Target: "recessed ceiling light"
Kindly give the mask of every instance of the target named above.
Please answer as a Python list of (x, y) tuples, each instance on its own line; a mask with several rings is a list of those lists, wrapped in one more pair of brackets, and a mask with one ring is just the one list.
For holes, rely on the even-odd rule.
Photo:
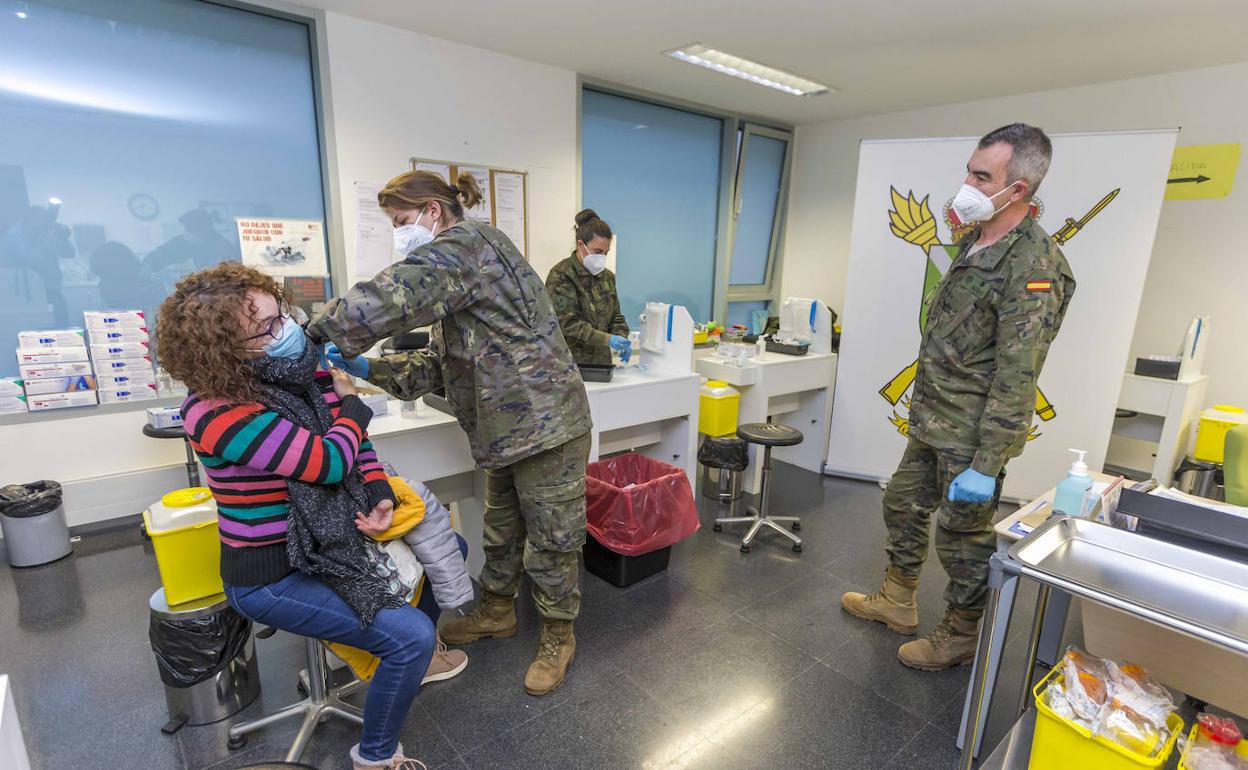
[(26, 19), (28, 16), (27, 12), (23, 11), (16, 11), (15, 16), (19, 19)]
[(778, 69), (742, 58), (699, 44), (694, 44), (665, 52), (670, 57), (724, 74), (742, 79), (796, 96), (815, 96), (835, 90), (825, 85)]

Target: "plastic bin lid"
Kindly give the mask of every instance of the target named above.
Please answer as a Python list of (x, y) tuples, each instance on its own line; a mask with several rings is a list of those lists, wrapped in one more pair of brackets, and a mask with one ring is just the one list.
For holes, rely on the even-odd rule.
[(714, 398), (723, 398), (735, 396), (739, 396), (740, 393), (726, 382), (715, 380), (709, 380), (701, 386), (701, 394)]
[(149, 609), (152, 615), (158, 618), (169, 620), (190, 620), (208, 616), (221, 611), (230, 605), (224, 593), (219, 594), (194, 600), (177, 605), (168, 605), (165, 591), (163, 587), (154, 592), (149, 600)]
[(210, 491), (203, 486), (176, 490), (165, 495), (145, 511), (145, 520), (149, 534), (161, 534), (216, 520), (217, 508)]
[(1243, 408), (1230, 405), (1215, 405), (1202, 413), (1202, 417), (1232, 422), (1248, 422), (1248, 415)]

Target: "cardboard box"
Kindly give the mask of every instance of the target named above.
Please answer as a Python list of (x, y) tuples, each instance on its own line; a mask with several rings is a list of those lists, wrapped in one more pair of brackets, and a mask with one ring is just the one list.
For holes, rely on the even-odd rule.
[(97, 383), (97, 388), (101, 390), (124, 390), (143, 385), (156, 385), (155, 372), (149, 368), (136, 368), (131, 370), (107, 371), (93, 376)]
[(146, 409), (148, 423), (151, 427), (159, 429), (177, 427), (181, 427), (183, 423), (179, 407), (158, 407)]
[(0, 395), (0, 414), (23, 413), (28, 411), (26, 397), (23, 395)]
[(89, 345), (109, 345), (139, 342), (145, 343), (149, 342), (149, 334), (146, 328), (122, 328), (114, 330), (89, 330), (88, 335)]
[(87, 361), (79, 362), (40, 364), (20, 366), (21, 378), (28, 380), (55, 377), (72, 377), (92, 374), (91, 364)]
[(150, 355), (150, 344), (145, 342), (124, 343), (90, 346), (91, 360), (94, 361), (138, 358)]
[(96, 377), (89, 375), (81, 375), (83, 376), (36, 379), (25, 381), (25, 392), (28, 397), (32, 396), (59, 393), (65, 393), (90, 390), (96, 390)]
[(84, 362), (88, 361), (87, 347), (81, 347), (17, 348), (16, 353), (18, 364), (24, 365), (75, 362)]
[(143, 311), (137, 310), (130, 310), (126, 311), (84, 311), (84, 320), (87, 329), (93, 331), (108, 331), (112, 330), (141, 328), (146, 329), (150, 328)]
[(14, 377), (0, 378), (0, 397), (10, 397), (24, 394), (23, 379)]
[(152, 371), (152, 362), (150, 356), (140, 356), (142, 357), (111, 360), (98, 360), (94, 362), (94, 370), (98, 377), (109, 374), (127, 374), (133, 371)]
[(152, 400), (157, 399), (157, 390), (155, 384), (140, 384), (122, 389), (98, 390), (100, 404), (120, 403), (133, 401)]
[(29, 411), (38, 411), (85, 406), (92, 406), (97, 404), (97, 391), (79, 391), (77, 392), (27, 396), (27, 403)]
[(86, 344), (83, 329), (76, 329), (24, 331), (18, 331), (18, 348), (67, 347), (82, 346)]

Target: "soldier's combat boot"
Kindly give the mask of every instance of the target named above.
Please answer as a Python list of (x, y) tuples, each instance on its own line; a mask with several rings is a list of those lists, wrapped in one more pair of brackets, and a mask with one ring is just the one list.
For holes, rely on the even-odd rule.
[(517, 632), (518, 625), (515, 612), (515, 598), (484, 591), (481, 600), (477, 607), (467, 616), (451, 621), (440, 629), (440, 638), (448, 644), (462, 645), (487, 637), (508, 638), (514, 636)]
[(857, 617), (882, 623), (895, 632), (905, 635), (914, 635), (918, 630), (918, 617), (916, 595), (918, 581), (903, 576), (890, 566), (880, 591), (870, 594), (848, 592), (842, 595), (842, 609)]
[(531, 695), (540, 696), (553, 691), (564, 681), (567, 671), (575, 656), (576, 642), (571, 621), (550, 619), (544, 619), (536, 658), (527, 671), (524, 682), (525, 691)]
[(975, 656), (979, 623), (983, 610), (963, 610), (949, 609), (942, 620), (928, 636), (903, 644), (898, 651), (898, 657), (903, 664), (922, 671), (938, 671), (972, 662)]

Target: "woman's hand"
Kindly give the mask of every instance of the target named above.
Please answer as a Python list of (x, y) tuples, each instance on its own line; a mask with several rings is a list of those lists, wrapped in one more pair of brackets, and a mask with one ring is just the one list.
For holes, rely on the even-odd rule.
[(357, 513), (356, 520), (356, 528), (370, 538), (375, 538), (389, 529), (392, 523), (394, 511), (394, 503), (389, 500), (383, 500), (376, 505), (369, 514)]
[(336, 393), (340, 398), (344, 398), (349, 395), (358, 395), (356, 387), (347, 372), (337, 368), (332, 368), (329, 370), (333, 381), (333, 387)]

